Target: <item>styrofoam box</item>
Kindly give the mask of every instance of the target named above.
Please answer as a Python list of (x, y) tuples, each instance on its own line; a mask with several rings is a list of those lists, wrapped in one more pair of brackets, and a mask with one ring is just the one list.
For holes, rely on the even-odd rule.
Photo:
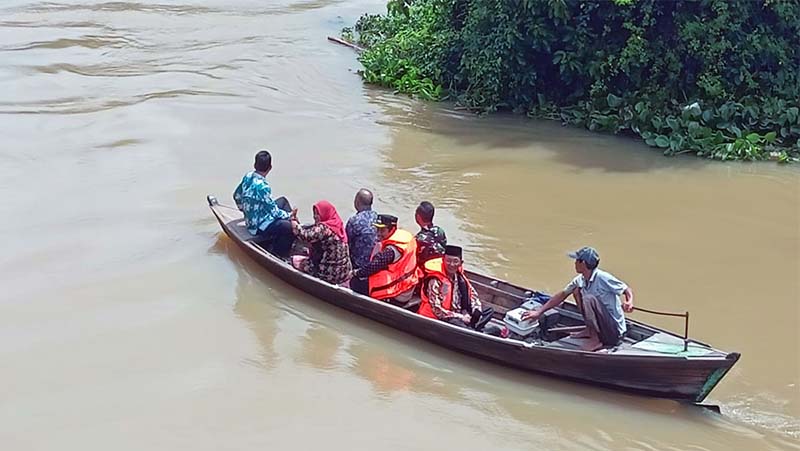
[(537, 321), (531, 320), (522, 321), (521, 315), (530, 310), (541, 307), (543, 305), (533, 300), (529, 300), (524, 303), (518, 308), (508, 311), (505, 315), (503, 320), (505, 324), (510, 330), (516, 334), (524, 337), (530, 335), (535, 329), (537, 325)]

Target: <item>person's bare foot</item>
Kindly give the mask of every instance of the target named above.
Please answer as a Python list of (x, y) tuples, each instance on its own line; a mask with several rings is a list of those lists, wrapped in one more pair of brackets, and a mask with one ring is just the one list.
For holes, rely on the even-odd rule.
[(588, 339), (582, 344), (580, 349), (584, 351), (593, 352), (598, 350), (602, 348), (602, 344), (599, 340), (593, 339)]
[(589, 329), (585, 327), (585, 328), (579, 331), (571, 333), (569, 337), (576, 338), (590, 338), (591, 336)]

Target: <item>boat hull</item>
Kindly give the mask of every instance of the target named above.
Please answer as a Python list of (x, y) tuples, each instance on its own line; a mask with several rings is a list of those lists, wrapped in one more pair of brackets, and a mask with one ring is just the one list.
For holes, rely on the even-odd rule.
[(550, 348), (533, 345), (521, 341), (498, 338), (424, 317), (387, 303), (356, 294), (347, 288), (331, 285), (302, 273), (252, 243), (241, 234), (240, 216), (209, 200), (211, 207), (223, 230), (239, 247), (261, 266), (285, 282), (323, 301), (449, 349), (514, 368), (646, 396), (696, 403), (701, 402), (736, 362), (740, 354), (732, 353), (724, 357), (701, 358), (666, 356), (619, 355)]

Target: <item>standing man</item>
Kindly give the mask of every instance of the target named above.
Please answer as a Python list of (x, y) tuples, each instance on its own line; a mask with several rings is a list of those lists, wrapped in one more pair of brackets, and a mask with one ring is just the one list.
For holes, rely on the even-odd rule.
[[(365, 266), (369, 263), (371, 254), (378, 240), (375, 224), (377, 220), (377, 213), (372, 210), (373, 198), (371, 191), (362, 188), (356, 194), (354, 201), (354, 207), (357, 213), (348, 220), (346, 230), (349, 246), (349, 253), (353, 269), (356, 270)], [(368, 281), (366, 277), (352, 277), (350, 281), (350, 288), (359, 293), (368, 294)]]
[(376, 299), (383, 300), (398, 305), (404, 305), (410, 300), (417, 285), (419, 278), (416, 256), (416, 240), (411, 233), (397, 227), (398, 217), (382, 214), (377, 216), (375, 225), (379, 242), (374, 249), (369, 263), (354, 272), (354, 277), (368, 278), (368, 295)]
[[(578, 274), (563, 290), (557, 293), (539, 309), (526, 312), (522, 316), (523, 320), (529, 319), (538, 320), (542, 313), (561, 304), (568, 296), (573, 295), (583, 315), (586, 325), (585, 329), (571, 335), (577, 338), (587, 338), (588, 340), (581, 348), (586, 351), (595, 351), (604, 347), (612, 347), (618, 344), (627, 329), (623, 312), (633, 312), (634, 294), (628, 285), (609, 273), (598, 269), (600, 258), (598, 253), (593, 247), (584, 247), (567, 255), (575, 260), (575, 270)], [(624, 295), (625, 300), (621, 302), (620, 295)]]
[(258, 237), (264, 241), (270, 241), (273, 247), (273, 253), (282, 258), (287, 258), (294, 240), (294, 235), (290, 219), (297, 211), (290, 208), (288, 201), (284, 197), (279, 198), (277, 202), (271, 198), (271, 187), (265, 178), (272, 169), (272, 161), (271, 154), (265, 150), (261, 150), (255, 155), (254, 170), (245, 175), (233, 195), (234, 200), (237, 206), (244, 214), (248, 231), (252, 235)]

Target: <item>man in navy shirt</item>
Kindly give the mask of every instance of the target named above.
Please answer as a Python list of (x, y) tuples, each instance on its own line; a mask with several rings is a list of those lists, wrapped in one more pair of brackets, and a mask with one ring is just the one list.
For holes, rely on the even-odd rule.
[[(377, 213), (372, 210), (373, 195), (368, 189), (361, 189), (355, 194), (354, 205), (357, 213), (349, 219), (346, 225), (346, 231), (348, 239), (350, 256), (353, 269), (356, 270), (369, 264), (372, 252), (377, 242), (377, 233), (374, 224), (377, 219)], [(361, 278), (353, 277), (350, 281), (350, 287), (355, 291), (364, 294), (368, 292), (367, 278)]]

